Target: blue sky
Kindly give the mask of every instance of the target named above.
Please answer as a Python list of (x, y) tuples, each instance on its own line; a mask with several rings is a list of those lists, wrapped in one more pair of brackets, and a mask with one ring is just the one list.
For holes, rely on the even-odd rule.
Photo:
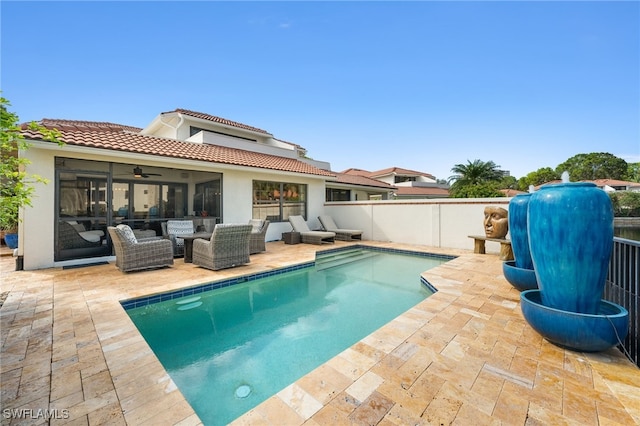
[(355, 168), (377, 170), (394, 166), (422, 171), (447, 179), (454, 165), (474, 160), (493, 161), (517, 178), (543, 167), (554, 167), (578, 153), (609, 152), (629, 162), (640, 161), (640, 2), (92, 2), (10, 2), (1, 2), (1, 89), (22, 121), (56, 118), (103, 121), (145, 127), (158, 113), (183, 108), (203, 112), (262, 128), (280, 139), (303, 145), (312, 158), (331, 162), (334, 171)]

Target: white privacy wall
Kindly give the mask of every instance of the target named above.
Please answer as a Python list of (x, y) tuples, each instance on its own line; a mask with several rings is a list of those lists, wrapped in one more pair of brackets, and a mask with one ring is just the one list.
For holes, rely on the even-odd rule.
[[(489, 206), (498, 206), (507, 209), (510, 198), (399, 200), (355, 202), (339, 202), (325, 203), (324, 213), (332, 216), (340, 228), (363, 229), (363, 240), (384, 241), (457, 249), (474, 249), (474, 241), (468, 235), (484, 235), (484, 207)], [(486, 247), (488, 253), (500, 253), (500, 243), (487, 242)]]

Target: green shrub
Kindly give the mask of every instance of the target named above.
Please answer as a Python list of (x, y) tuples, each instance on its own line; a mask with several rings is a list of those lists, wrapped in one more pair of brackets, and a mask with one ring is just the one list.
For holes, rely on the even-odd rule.
[(626, 191), (618, 191), (609, 193), (612, 202), (614, 214), (615, 217), (640, 217), (640, 192)]

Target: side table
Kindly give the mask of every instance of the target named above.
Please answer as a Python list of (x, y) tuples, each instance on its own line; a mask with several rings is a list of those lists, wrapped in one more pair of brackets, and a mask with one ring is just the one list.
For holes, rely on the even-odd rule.
[(301, 243), (301, 237), (299, 232), (284, 232), (286, 233), (282, 233), (282, 239), (284, 240), (285, 244), (297, 244)]
[(198, 238), (207, 239), (211, 239), (212, 233), (203, 232), (199, 233), (180, 235), (176, 235), (176, 238), (180, 238), (184, 240), (184, 263), (191, 263), (193, 262), (192, 258), (193, 254), (193, 241)]

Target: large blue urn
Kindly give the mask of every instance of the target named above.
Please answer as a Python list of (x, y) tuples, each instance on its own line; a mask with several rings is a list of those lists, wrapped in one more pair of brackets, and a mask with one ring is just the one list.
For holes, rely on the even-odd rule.
[(545, 185), (531, 195), (528, 208), (528, 232), (531, 255), (543, 305), (556, 309), (573, 312), (589, 314), (598, 314), (613, 242), (613, 213), (610, 199), (607, 194), (592, 183), (578, 182)]
[(528, 206), (530, 201), (531, 193), (516, 195), (509, 203), (509, 211), (508, 218), (512, 249), (514, 254), (516, 267), (530, 270), (534, 269), (529, 246), (529, 241), (527, 225)]

